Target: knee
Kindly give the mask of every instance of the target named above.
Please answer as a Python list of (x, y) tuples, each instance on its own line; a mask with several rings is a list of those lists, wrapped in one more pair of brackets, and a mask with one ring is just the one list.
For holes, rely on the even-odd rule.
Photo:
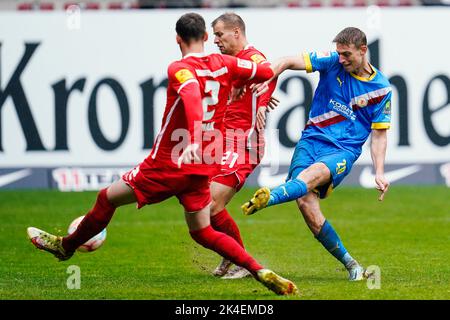
[(211, 204), (210, 215), (211, 216), (213, 216), (220, 212), (225, 208), (223, 204), (217, 201), (213, 200)]
[(327, 166), (323, 163), (319, 162), (312, 165), (305, 170), (300, 173), (299, 178), (304, 181), (307, 185), (309, 191), (329, 181), (331, 176), (330, 171)]

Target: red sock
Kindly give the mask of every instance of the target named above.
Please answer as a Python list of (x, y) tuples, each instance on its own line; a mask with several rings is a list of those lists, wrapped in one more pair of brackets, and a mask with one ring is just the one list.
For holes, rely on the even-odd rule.
[(234, 239), (244, 248), (243, 242), (241, 238), (240, 232), (238, 227), (234, 220), (228, 212), (226, 208), (215, 215), (211, 217), (211, 226), (217, 231), (224, 233), (228, 235)]
[(256, 277), (256, 272), (264, 268), (252, 257), (231, 237), (221, 232), (215, 231), (210, 225), (202, 229), (194, 231), (190, 231), (191, 237), (198, 243), (205, 247), (214, 251), (235, 264), (244, 267)]
[(108, 189), (102, 189), (98, 194), (96, 202), (94, 206), (85, 216), (73, 233), (63, 238), (62, 246), (65, 250), (70, 252), (75, 250), (81, 245), (102, 231), (108, 224), (114, 214), (115, 208), (107, 199), (106, 190)]

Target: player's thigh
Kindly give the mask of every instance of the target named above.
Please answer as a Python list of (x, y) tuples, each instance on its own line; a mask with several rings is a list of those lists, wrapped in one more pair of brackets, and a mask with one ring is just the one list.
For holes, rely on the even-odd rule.
[(308, 191), (322, 185), (329, 183), (331, 178), (331, 174), (329, 168), (323, 162), (317, 162), (312, 164), (308, 167), (299, 173), (297, 177), (306, 183), (308, 187)]
[[(209, 176), (194, 175), (184, 174), (177, 182), (181, 185), (185, 187), (177, 191), (175, 195), (178, 199), (180, 203), (184, 208), (184, 212), (198, 212), (203, 210), (204, 208), (209, 207), (212, 201), (210, 187)], [(208, 216), (209, 214), (209, 208), (208, 210)]]
[(306, 169), (313, 164), (314, 164), (315, 160), (314, 161), (315, 154), (313, 146), (307, 141), (300, 140), (296, 146), (293, 155), (291, 159), (291, 163), (289, 169), (288, 176), (286, 181), (297, 178), (302, 171)]
[(223, 210), (228, 203), (236, 193), (236, 188), (232, 187), (213, 180), (210, 185), (212, 200), (213, 200), (211, 210), (211, 216), (213, 216), (219, 212)]
[(128, 204), (133, 203), (137, 201), (136, 197), (132, 188), (128, 185), (121, 179), (119, 179), (110, 185), (107, 190), (107, 198), (113, 205), (117, 207)]
[(319, 161), (325, 165), (326, 165), (330, 172), (330, 176), (332, 184), (333, 184), (333, 188), (336, 188), (350, 172), (354, 162), (356, 161), (355, 157), (352, 153), (342, 150), (336, 150), (338, 151), (331, 152), (321, 157), (320, 157)]

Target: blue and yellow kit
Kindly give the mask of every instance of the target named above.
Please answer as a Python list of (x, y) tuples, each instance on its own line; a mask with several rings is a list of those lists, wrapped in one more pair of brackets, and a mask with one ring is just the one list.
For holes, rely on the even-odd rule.
[(392, 91), (389, 81), (379, 70), (371, 66), (373, 73), (369, 78), (362, 78), (352, 73), (348, 73), (339, 62), (339, 56), (337, 52), (315, 52), (303, 54), (307, 72), (320, 71), (320, 79), (312, 103), (307, 124), (297, 145), (292, 160), (287, 181), (295, 178), (305, 169), (314, 163), (323, 162), (330, 170), (332, 176), (330, 184), (321, 187), (317, 190), (322, 198), (326, 197), (343, 179), (350, 171), (353, 164), (361, 154), (363, 145), (373, 129), (386, 129), (390, 128), (391, 112), (391, 99)]

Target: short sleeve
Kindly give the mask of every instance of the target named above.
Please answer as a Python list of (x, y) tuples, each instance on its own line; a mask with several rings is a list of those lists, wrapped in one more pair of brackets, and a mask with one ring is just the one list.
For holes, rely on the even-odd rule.
[(325, 52), (304, 52), (303, 55), (306, 67), (306, 70), (308, 73), (316, 71), (323, 72), (327, 72), (330, 68), (339, 63), (339, 56), (337, 52), (332, 52), (329, 51)]
[(380, 103), (377, 104), (374, 110), (373, 115), (371, 129), (388, 129), (390, 128), (391, 116), (391, 100), (392, 92), (389, 92)]
[(190, 83), (194, 82), (198, 83), (193, 71), (188, 67), (180, 63), (172, 63), (168, 69), (168, 74), (169, 84), (178, 94), (183, 87)]
[(269, 63), (265, 57), (261, 54), (257, 52), (254, 52), (256, 53), (251, 54), (249, 58), (251, 59), (248, 59), (258, 64)]
[(256, 72), (256, 63), (250, 60), (239, 58), (232, 56), (227, 55), (223, 55), (222, 57), (228, 69), (232, 76), (233, 80), (244, 81), (252, 80)]
[(268, 63), (262, 63), (258, 64), (255, 62), (250, 60), (242, 59), (231, 56), (223, 55), (223, 59), (232, 75), (232, 79), (240, 83), (252, 80), (259, 82), (265, 81), (269, 79), (273, 76), (273, 72)]

